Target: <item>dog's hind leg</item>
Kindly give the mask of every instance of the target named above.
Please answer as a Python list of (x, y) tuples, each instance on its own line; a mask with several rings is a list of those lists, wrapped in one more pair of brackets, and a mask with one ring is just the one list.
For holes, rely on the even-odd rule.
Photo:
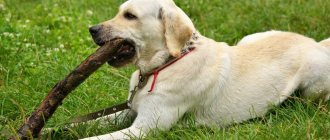
[[(324, 76), (325, 78), (324, 83), (323, 81), (326, 90), (321, 92), (323, 92), (323, 93), (321, 97), (319, 98), (324, 101), (328, 101), (330, 98), (330, 78), (329, 73), (330, 75), (330, 69), (328, 73), (328, 74)], [(330, 38), (323, 40), (319, 42), (322, 45), (328, 48), (330, 48)], [(330, 61), (329, 59), (328, 61)]]
[(329, 80), (326, 82), (317, 82), (312, 85), (312, 86), (307, 88), (302, 91), (302, 97), (313, 101), (321, 101), (325, 102), (329, 100), (330, 96), (330, 82)]
[[(310, 51), (310, 53), (308, 57), (308, 61), (306, 64), (305, 70), (305, 75), (304, 80), (301, 86), (302, 90), (302, 97), (310, 100), (317, 101), (325, 101), (329, 100), (330, 96), (330, 52), (328, 49), (322, 48), (320, 45), (317, 50)], [(323, 41), (319, 44), (324, 43), (321, 45), (326, 45), (328, 42), (330, 48), (330, 39), (327, 40)]]

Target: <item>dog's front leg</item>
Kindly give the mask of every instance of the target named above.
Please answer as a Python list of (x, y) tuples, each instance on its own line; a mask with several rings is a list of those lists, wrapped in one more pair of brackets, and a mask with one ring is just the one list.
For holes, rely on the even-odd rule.
[(138, 110), (138, 114), (135, 120), (132, 125), (128, 128), (112, 133), (84, 139), (85, 140), (107, 140), (111, 139), (114, 140), (123, 139), (138, 138), (142, 138), (147, 135), (150, 130), (157, 129), (163, 130), (167, 130), (171, 128), (173, 124), (177, 122), (187, 110), (188, 106), (183, 102), (174, 101), (173, 97), (167, 100), (162, 97), (163, 101), (160, 97), (159, 100), (148, 99), (144, 101), (142, 101)]

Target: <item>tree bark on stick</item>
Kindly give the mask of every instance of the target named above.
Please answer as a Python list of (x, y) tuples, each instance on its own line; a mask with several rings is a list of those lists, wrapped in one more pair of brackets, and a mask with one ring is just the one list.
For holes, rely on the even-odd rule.
[(77, 67), (63, 80), (57, 83), (43, 100), (37, 109), (33, 112), (31, 116), (27, 118), (23, 125), (19, 128), (17, 136), (10, 138), (13, 139), (20, 139), (25, 140), (33, 137), (37, 137), (43, 127), (47, 121), (52, 115), (61, 103), (66, 96), (86, 79), (95, 71), (111, 58), (112, 55), (117, 52), (120, 47), (124, 45), (125, 41), (124, 39), (117, 39), (112, 41), (111, 41), (102, 47), (99, 48), (95, 53), (91, 55)]

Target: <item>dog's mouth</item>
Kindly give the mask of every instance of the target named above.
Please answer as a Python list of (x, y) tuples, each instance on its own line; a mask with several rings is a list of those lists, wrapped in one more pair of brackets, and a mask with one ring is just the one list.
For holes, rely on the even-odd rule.
[(126, 65), (127, 64), (132, 62), (135, 56), (136, 52), (135, 47), (135, 42), (129, 39), (125, 39), (124, 43), (120, 47), (116, 53), (108, 60), (108, 64), (114, 67), (121, 67)]

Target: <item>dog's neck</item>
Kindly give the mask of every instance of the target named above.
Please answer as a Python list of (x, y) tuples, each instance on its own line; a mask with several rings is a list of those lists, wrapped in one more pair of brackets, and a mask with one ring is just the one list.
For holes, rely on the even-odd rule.
[[(153, 57), (148, 61), (138, 60), (138, 63), (137, 61), (136, 65), (142, 75), (146, 75), (147, 73), (151, 73), (156, 69), (164, 65), (168, 62), (173, 59), (175, 59), (175, 57), (171, 56), (168, 51), (169, 50), (163, 50), (155, 53)], [(189, 51), (189, 49), (193, 48), (201, 36), (200, 35), (196, 30), (191, 36), (189, 40), (187, 41), (186, 42), (184, 46), (181, 50), (181, 55), (188, 51)]]
[(131, 95), (128, 101), (128, 106), (131, 106), (132, 101), (134, 97), (138, 90), (142, 89), (147, 83), (150, 76), (153, 75), (153, 80), (149, 91), (147, 92), (150, 94), (153, 92), (155, 85), (159, 72), (165, 69), (181, 59), (186, 56), (195, 49), (195, 44), (199, 38), (200, 37), (198, 33), (196, 31), (194, 34), (193, 32), (191, 39), (186, 42), (185, 45), (181, 51), (181, 56), (177, 57), (168, 57), (163, 64), (156, 67), (150, 71), (147, 71), (145, 72), (140, 69), (140, 71), (138, 83), (131, 92)]

